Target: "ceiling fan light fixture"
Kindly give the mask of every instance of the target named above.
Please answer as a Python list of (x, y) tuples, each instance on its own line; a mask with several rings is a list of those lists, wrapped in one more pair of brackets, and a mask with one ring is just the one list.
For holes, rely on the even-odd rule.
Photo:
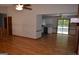
[(16, 10), (23, 10), (23, 5), (19, 4), (17, 5), (16, 6)]

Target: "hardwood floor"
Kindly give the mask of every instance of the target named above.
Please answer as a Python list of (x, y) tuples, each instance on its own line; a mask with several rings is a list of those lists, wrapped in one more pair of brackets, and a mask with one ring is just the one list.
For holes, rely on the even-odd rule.
[(49, 35), (39, 39), (34, 39), (19, 37), (15, 36), (7, 38), (0, 39), (0, 50), (1, 52), (5, 52), (9, 54), (10, 55), (64, 55), (62, 54), (66, 55), (69, 54), (73, 54), (73, 53), (75, 50), (75, 42), (76, 44), (75, 36), (62, 35), (52, 34), (50, 35)]

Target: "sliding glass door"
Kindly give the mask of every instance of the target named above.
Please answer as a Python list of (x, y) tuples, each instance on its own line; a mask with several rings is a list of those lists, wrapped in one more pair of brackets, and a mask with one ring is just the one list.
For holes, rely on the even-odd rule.
[(63, 18), (62, 18), (58, 20), (58, 26), (57, 33), (66, 34), (68, 34), (69, 23), (69, 19)]

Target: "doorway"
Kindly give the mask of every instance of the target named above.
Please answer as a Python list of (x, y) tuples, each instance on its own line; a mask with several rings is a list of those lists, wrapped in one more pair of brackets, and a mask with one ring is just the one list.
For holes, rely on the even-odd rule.
[[(38, 37), (42, 37), (42, 35), (43, 31), (44, 33), (49, 34), (64, 34), (75, 35), (75, 26), (77, 25), (70, 23), (70, 19), (74, 17), (76, 17), (76, 15), (74, 14), (42, 14), (44, 15), (41, 14), (39, 15), (37, 15), (37, 21), (36, 32), (36, 34), (37, 32), (36, 37), (40, 38)], [(42, 26), (45, 26), (46, 27), (45, 32), (44, 31), (44, 27)]]
[(58, 21), (57, 33), (64, 34), (68, 34), (69, 33), (68, 28), (69, 30), (69, 19), (67, 18), (61, 17)]

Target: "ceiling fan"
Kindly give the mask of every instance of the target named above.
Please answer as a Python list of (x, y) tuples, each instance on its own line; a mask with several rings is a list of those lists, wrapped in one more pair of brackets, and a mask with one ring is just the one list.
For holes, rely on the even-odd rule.
[(24, 10), (22, 9), (32, 10), (31, 5), (32, 4), (16, 4), (16, 10)]

